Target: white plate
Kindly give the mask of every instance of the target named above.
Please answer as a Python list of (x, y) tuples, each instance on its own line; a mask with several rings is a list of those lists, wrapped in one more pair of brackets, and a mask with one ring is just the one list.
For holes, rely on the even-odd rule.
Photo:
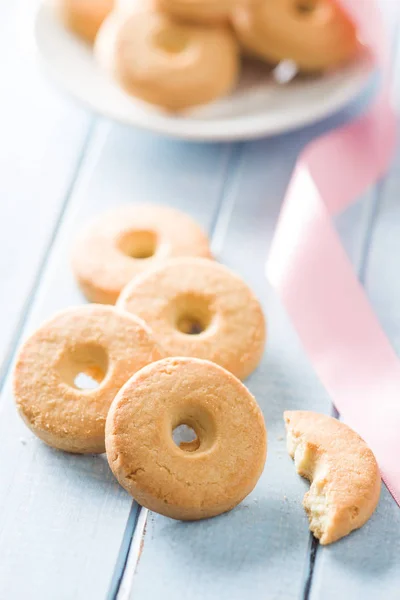
[(337, 71), (320, 77), (295, 80), (287, 84), (278, 84), (265, 68), (253, 63), (245, 67), (239, 88), (229, 97), (181, 116), (169, 115), (133, 99), (127, 95), (102, 72), (94, 61), (90, 48), (82, 43), (62, 26), (48, 3), (43, 3), (38, 12), (35, 25), (35, 36), (40, 55), (54, 80), (76, 98), (94, 111), (116, 121), (178, 138), (216, 141), (253, 138), (281, 133), (316, 121), (342, 108), (362, 90), (371, 74), (372, 64), (366, 52), (359, 56), (356, 61)]

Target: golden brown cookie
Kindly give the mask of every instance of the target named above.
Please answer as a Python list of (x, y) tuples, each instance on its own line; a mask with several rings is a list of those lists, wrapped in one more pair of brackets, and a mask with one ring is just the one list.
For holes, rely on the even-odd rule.
[(249, 287), (236, 275), (226, 267), (213, 261), (197, 258), (172, 259), (163, 265), (133, 279), (122, 292), (117, 304), (120, 308), (137, 315), (149, 324), (155, 336), (169, 356), (188, 356), (210, 360), (222, 366), (241, 379), (246, 378), (258, 365), (262, 356), (265, 343), (266, 331), (265, 322), (261, 306)]
[(73, 32), (77, 35), (92, 44), (102, 23), (114, 7), (114, 0), (53, 0), (53, 3), (64, 24)]
[[(262, 473), (266, 456), (266, 431), (262, 414), (255, 399), (241, 382), (225, 370), (211, 362), (187, 358), (168, 358), (145, 367), (127, 382), (118, 394), (111, 406), (106, 425), (106, 441), (107, 457), (111, 468), (121, 485), (143, 506), (175, 519), (194, 520), (215, 516), (232, 509), (252, 491)], [(194, 442), (177, 446), (173, 439), (174, 429), (183, 424), (192, 428), (197, 436)]]
[[(105, 422), (110, 404), (121, 387), (137, 370), (163, 356), (162, 352), (154, 341), (148, 328), (140, 319), (109, 306), (87, 305), (62, 311), (42, 325), (25, 343), (19, 353), (14, 374), (14, 394), (18, 409), (27, 426), (40, 438), (49, 445), (62, 450), (79, 453), (101, 453), (105, 451), (104, 434)], [(79, 374), (86, 374), (99, 384), (95, 389), (81, 389), (76, 382)]]
[(168, 207), (148, 204), (138, 205), (124, 205), (101, 214), (78, 237), (73, 250), (72, 265), (75, 276), (85, 296), (92, 302), (114, 304), (123, 287), (135, 276), (172, 257), (181, 256), (194, 256), (211, 257), (208, 240), (201, 228), (187, 215), (177, 210)]
[(274, 64), (286, 59), (293, 60), (301, 71), (320, 71), (335, 67), (351, 59), (357, 51), (357, 40), (355, 27), (337, 3), (331, 0), (264, 0), (250, 5), (238, 5), (233, 12), (232, 20), (235, 31), (241, 43), (247, 52), (254, 54)]
[(287, 432), (287, 443), (289, 455), (294, 458), (297, 472), (311, 481), (311, 486), (304, 498), (303, 505), (309, 517), (311, 532), (319, 539), (321, 544), (328, 544), (338, 540), (352, 531), (361, 527), (370, 517), (376, 508), (380, 494), (381, 481), (378, 465), (372, 452), (360, 436), (347, 426), (334, 418), (312, 412), (302, 411), (286, 411), (284, 415)]
[(227, 22), (230, 14), (232, 10), (233, 0), (155, 0), (155, 5), (157, 9), (175, 18), (186, 22), (198, 24), (205, 24), (209, 25)]
[(99, 63), (127, 93), (147, 102), (168, 110), (177, 111), (210, 102), (230, 92), (236, 83), (239, 69), (239, 57), (238, 46), (232, 32), (225, 26), (210, 27), (180, 23), (166, 15), (147, 9), (140, 11), (135, 10), (129, 13), (122, 11), (112, 14), (101, 29), (96, 41), (95, 55)]

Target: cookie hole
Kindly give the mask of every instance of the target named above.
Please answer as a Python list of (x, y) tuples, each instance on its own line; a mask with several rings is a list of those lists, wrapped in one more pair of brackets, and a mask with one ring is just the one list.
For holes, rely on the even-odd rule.
[(282, 61), (273, 69), (272, 74), (274, 79), (277, 83), (282, 85), (286, 84), (290, 82), (295, 78), (298, 73), (298, 69), (296, 63), (291, 60), (287, 59)]
[(153, 37), (153, 44), (160, 50), (171, 55), (176, 55), (182, 53), (187, 48), (189, 41), (189, 37), (182, 29), (175, 27), (171, 27), (162, 29), (156, 32)]
[(65, 352), (58, 365), (58, 371), (61, 378), (67, 385), (79, 390), (90, 391), (96, 389), (101, 384), (105, 377), (108, 369), (108, 356), (104, 348), (98, 345), (90, 344), (73, 347)]
[(75, 377), (74, 382), (74, 386), (78, 389), (87, 390), (96, 389), (104, 378), (104, 373), (98, 381), (91, 375), (85, 372), (81, 372)]
[(313, 14), (316, 8), (317, 4), (317, 0), (300, 0), (296, 3), (295, 7), (296, 13), (301, 16), (309, 16)]
[(119, 249), (126, 255), (132, 258), (139, 259), (144, 259), (152, 257), (155, 254), (157, 246), (157, 236), (154, 231), (146, 230), (136, 230), (125, 233), (121, 236), (118, 242)]
[(195, 317), (187, 315), (182, 315), (179, 319), (177, 323), (177, 329), (181, 332), (188, 335), (197, 335), (203, 332), (208, 327)]
[(182, 450), (189, 452), (193, 452), (197, 450), (200, 446), (200, 441), (194, 429), (190, 426), (185, 424), (181, 424), (174, 429), (172, 435), (174, 441), (177, 446)]
[(217, 440), (215, 416), (203, 405), (202, 394), (198, 398), (195, 390), (194, 397), (185, 398), (182, 403), (178, 402), (175, 408), (175, 412), (170, 423), (171, 439), (180, 449), (189, 453), (206, 452), (213, 447)]
[(186, 335), (198, 335), (206, 331), (211, 324), (213, 317), (213, 313), (211, 309), (209, 300), (207, 298), (197, 294), (189, 293), (180, 296), (174, 300), (174, 312), (175, 326), (177, 330)]

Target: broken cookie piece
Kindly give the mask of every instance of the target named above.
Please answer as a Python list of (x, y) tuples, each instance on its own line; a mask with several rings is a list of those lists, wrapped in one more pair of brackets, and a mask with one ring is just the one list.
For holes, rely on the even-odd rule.
[(305, 411), (285, 411), (284, 416), (287, 433), (287, 446), (290, 456), (294, 459), (297, 472), (311, 482), (310, 490), (305, 494), (303, 505), (309, 517), (311, 531), (321, 544), (329, 544), (336, 541), (362, 526), (370, 518), (376, 507), (379, 499), (381, 483), (379, 469), (374, 455), (362, 438), (346, 425), (334, 418), (321, 414)]

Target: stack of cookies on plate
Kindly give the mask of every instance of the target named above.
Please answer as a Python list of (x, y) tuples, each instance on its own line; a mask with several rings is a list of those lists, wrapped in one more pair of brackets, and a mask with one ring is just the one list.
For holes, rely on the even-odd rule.
[(320, 73), (349, 61), (357, 52), (357, 40), (355, 27), (335, 0), (55, 0), (61, 18), (68, 27), (79, 36), (94, 45), (95, 56), (101, 68), (123, 89), (131, 96), (170, 111), (179, 111), (211, 102), (229, 93), (238, 85), (241, 68), (241, 56), (256, 58), (273, 67), (284, 61), (292, 61), (295, 72)]

